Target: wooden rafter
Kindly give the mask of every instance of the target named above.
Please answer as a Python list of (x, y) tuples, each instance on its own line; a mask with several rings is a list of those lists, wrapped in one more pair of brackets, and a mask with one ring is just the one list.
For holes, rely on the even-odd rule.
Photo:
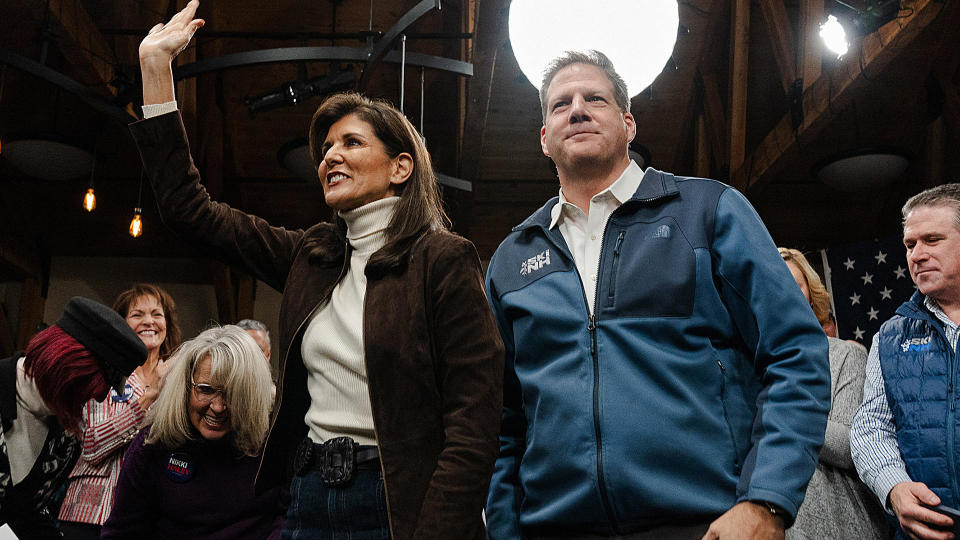
[[(750, 23), (750, 0), (733, 0), (731, 9), (730, 76), (728, 105), (729, 153), (729, 165), (731, 171), (739, 169), (743, 163), (745, 154), (748, 70), (748, 59)], [(734, 180), (733, 185), (741, 189), (746, 189), (745, 185), (738, 184)]]
[(822, 21), (824, 13), (824, 0), (801, 0), (801, 8), (800, 12), (801, 18), (800, 25), (802, 38), (798, 43), (799, 49), (797, 57), (797, 77), (803, 79), (803, 91), (810, 86), (820, 77), (822, 69), (822, 46), (818, 28)]
[(727, 165), (727, 156), (724, 143), (727, 131), (725, 114), (717, 80), (713, 72), (705, 69), (699, 73), (703, 86), (703, 107), (705, 115), (711, 148), (719, 166)]
[(508, 5), (507, 0), (482, 0), (478, 2), (471, 60), (474, 66), (474, 74), (468, 85), (468, 98), (461, 149), (460, 177), (470, 181), (476, 181), (479, 177), (484, 135), (498, 53), (505, 45), (508, 39), (507, 29)]
[(53, 23), (58, 27), (60, 36), (59, 44), (61, 52), (76, 70), (82, 82), (95, 85), (106, 95), (116, 95), (116, 89), (108, 85), (114, 78), (114, 69), (112, 63), (114, 52), (109, 46), (80, 0), (22, 0), (35, 8), (47, 9)]
[(719, 18), (717, 14), (718, 6), (724, 3), (714, 0), (690, 0), (679, 5), (680, 22), (689, 32), (679, 34), (672, 56), (672, 68), (665, 68), (654, 82), (650, 90), (633, 98), (631, 109), (637, 122), (637, 135), (635, 140), (647, 147), (651, 152), (653, 165), (658, 168), (674, 171), (686, 171), (689, 165), (684, 160), (689, 141), (693, 135), (696, 114), (698, 109), (696, 88), (697, 72), (705, 50), (709, 45)]
[(811, 140), (851, 101), (859, 89), (866, 84), (863, 72), (868, 71), (873, 78), (881, 71), (902, 51), (933, 21), (943, 8), (943, 4), (934, 0), (917, 0), (911, 4), (913, 12), (886, 24), (876, 32), (865, 37), (860, 45), (860, 50), (853, 49), (831, 74), (822, 75), (803, 95), (803, 106), (804, 120), (794, 133), (789, 112), (781, 119), (739, 168), (731, 161), (731, 183), (742, 188), (753, 188), (769, 179), (771, 175), (787, 157), (796, 153), (799, 140)]
[(779, 70), (781, 83), (785, 93), (789, 94), (791, 85), (797, 77), (796, 56), (793, 33), (787, 13), (782, 0), (764, 0), (759, 3), (771, 42), (774, 54)]

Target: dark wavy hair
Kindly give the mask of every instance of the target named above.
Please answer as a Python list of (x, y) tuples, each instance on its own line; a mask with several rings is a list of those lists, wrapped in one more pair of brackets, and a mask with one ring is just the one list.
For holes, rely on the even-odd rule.
[(386, 231), (386, 244), (369, 258), (366, 272), (380, 272), (402, 265), (416, 240), (426, 232), (434, 228), (449, 229), (451, 222), (444, 211), (430, 157), (422, 138), (416, 129), (402, 113), (387, 101), (371, 99), (354, 92), (331, 95), (319, 107), (313, 117), (309, 130), (310, 153), (317, 167), (323, 159), (322, 147), (331, 126), (344, 117), (353, 114), (371, 127), (390, 158), (394, 158), (403, 152), (411, 155), (414, 167), (407, 181), (397, 186), (400, 199)]
[(166, 337), (160, 348), (160, 359), (167, 359), (181, 344), (182, 336), (176, 313), (176, 306), (171, 296), (163, 289), (156, 285), (144, 283), (136, 283), (126, 290), (119, 294), (111, 308), (125, 319), (131, 306), (139, 299), (146, 296), (152, 296), (157, 299), (163, 310), (166, 323)]
[(32, 378), (40, 395), (63, 428), (77, 435), (82, 434), (82, 410), (86, 402), (93, 398), (101, 399), (106, 396), (110, 388), (101, 371), (100, 366), (94, 355), (79, 342), (57, 326), (50, 326), (33, 337), (27, 346), (24, 366), (26, 375)]

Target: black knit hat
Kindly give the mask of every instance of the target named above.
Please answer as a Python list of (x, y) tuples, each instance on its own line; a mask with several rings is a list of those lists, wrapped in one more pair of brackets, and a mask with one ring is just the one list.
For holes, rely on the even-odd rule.
[(137, 366), (143, 364), (147, 356), (146, 348), (142, 341), (119, 314), (106, 306), (92, 300), (81, 297), (73, 297), (67, 304), (57, 325), (91, 352), (100, 365), (102, 373), (108, 384), (122, 394), (125, 377), (129, 376)]

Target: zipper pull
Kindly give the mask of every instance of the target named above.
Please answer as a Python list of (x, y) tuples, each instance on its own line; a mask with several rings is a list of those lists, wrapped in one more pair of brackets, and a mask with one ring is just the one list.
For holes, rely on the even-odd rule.
[(590, 351), (591, 355), (596, 355), (597, 350), (596, 337), (596, 323), (595, 316), (591, 314), (589, 318), (588, 329), (590, 333), (591, 341), (591, 347)]
[(721, 372), (725, 372), (725, 367), (719, 359), (717, 362), (717, 363), (721, 371)]
[(618, 256), (620, 253), (622, 244), (624, 240), (625, 235), (625, 231), (621, 230), (616, 241), (615, 248), (613, 252), (614, 256)]

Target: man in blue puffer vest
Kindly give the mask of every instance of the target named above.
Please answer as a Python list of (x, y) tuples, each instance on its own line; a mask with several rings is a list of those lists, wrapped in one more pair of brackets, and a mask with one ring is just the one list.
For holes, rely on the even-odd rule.
[(570, 538), (781, 538), (797, 512), (823, 443), (830, 397), (826, 337), (757, 214), (740, 192), (713, 180), (679, 177), (649, 168), (644, 171), (628, 158), (628, 144), (636, 132), (625, 84), (604, 54), (568, 53), (548, 67), (541, 92), (544, 122), (540, 137), (544, 153), (557, 165), (561, 192), (508, 235), (491, 260), (487, 278), (488, 294), (506, 346), (505, 397), (501, 445), (486, 508), (489, 537), (495, 540)]
[(939, 529), (951, 526), (951, 519), (922, 506), (942, 504), (956, 509), (960, 504), (960, 417), (956, 410), (960, 392), (956, 351), (960, 318), (960, 184), (945, 184), (919, 193), (908, 200), (902, 210), (904, 221), (903, 241), (906, 248), (910, 276), (919, 289), (875, 335), (867, 361), (863, 402), (854, 418), (851, 434), (852, 456), (862, 479), (900, 522), (898, 537), (937, 539), (951, 538), (949, 533)]

